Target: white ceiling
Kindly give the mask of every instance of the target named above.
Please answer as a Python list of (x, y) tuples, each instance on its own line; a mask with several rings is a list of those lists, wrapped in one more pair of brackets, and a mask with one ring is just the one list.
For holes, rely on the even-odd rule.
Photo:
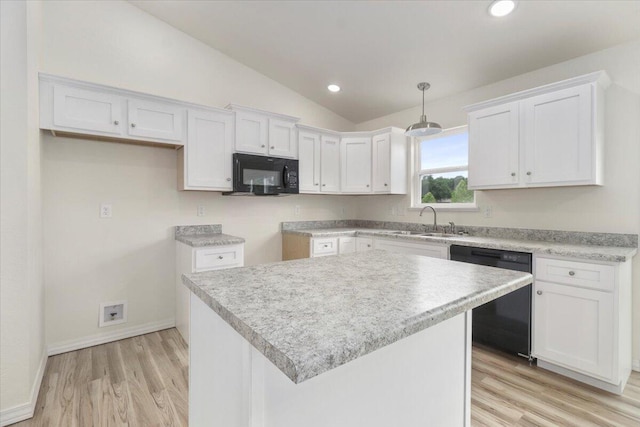
[[(631, 40), (640, 39), (640, 0), (616, 1), (519, 1), (515, 12), (505, 18), (493, 18), (486, 13), (490, 0), (405, 2), (399, 1), (201, 1), (130, 1), (138, 7), (355, 123), (361, 122), (419, 105), (422, 98), (415, 85), (421, 81), (429, 81), (433, 87), (427, 92), (427, 102), (504, 79)], [(325, 89), (329, 83), (337, 83), (344, 89), (335, 95)]]

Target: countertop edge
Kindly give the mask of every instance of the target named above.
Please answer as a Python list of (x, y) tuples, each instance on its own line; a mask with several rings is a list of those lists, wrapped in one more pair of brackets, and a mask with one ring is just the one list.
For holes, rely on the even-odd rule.
[[(223, 234), (196, 234), (194, 235), (181, 235), (175, 236), (175, 240), (195, 248), (211, 246), (222, 246), (245, 243), (245, 239), (240, 237)], [(202, 242), (193, 241), (196, 239), (202, 239)], [(213, 240), (204, 240), (208, 238)]]

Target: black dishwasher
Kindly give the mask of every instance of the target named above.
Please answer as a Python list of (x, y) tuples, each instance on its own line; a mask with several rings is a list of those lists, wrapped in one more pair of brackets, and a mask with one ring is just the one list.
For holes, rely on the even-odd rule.
[[(531, 319), (532, 285), (526, 286), (485, 304), (473, 309), (472, 322), (472, 335), (473, 341), (496, 349), (531, 359)], [(532, 273), (532, 255), (527, 253), (453, 245), (450, 248), (450, 260)]]

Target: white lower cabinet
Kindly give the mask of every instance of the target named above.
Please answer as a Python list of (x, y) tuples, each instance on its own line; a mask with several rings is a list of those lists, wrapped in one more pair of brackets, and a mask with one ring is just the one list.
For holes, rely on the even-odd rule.
[(314, 238), (310, 239), (310, 257), (316, 257), (368, 251), (373, 249), (373, 243), (374, 239), (369, 237), (362, 237), (342, 236), (344, 237), (322, 238)]
[(180, 242), (176, 242), (177, 246), (176, 251), (176, 282), (175, 295), (176, 299), (175, 318), (176, 327), (188, 345), (189, 340), (190, 298), (190, 291), (182, 282), (182, 274), (185, 274), (244, 266), (244, 244), (225, 245), (200, 247), (196, 248)]
[(536, 257), (533, 302), (533, 352), (540, 366), (612, 392), (621, 393), (631, 372), (631, 271), (630, 262), (613, 264), (586, 263), (581, 261)]
[(364, 252), (369, 251), (373, 249), (373, 243), (374, 239), (369, 237), (356, 237), (356, 251), (359, 252)]
[(316, 257), (334, 255), (339, 253), (338, 245), (339, 247), (339, 240), (336, 236), (331, 238), (314, 238), (310, 239), (310, 257)]
[(383, 239), (375, 239), (374, 244), (374, 248), (393, 252), (418, 255), (444, 259), (448, 259), (449, 250), (448, 245), (425, 243), (416, 243), (398, 240), (398, 239), (391, 240)]

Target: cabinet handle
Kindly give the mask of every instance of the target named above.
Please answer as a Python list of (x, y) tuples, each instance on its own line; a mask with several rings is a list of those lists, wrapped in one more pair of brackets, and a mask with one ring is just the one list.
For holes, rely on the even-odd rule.
[(275, 149), (275, 146), (271, 146), (270, 149)]
[(119, 125), (119, 121), (117, 120), (116, 120), (112, 123), (115, 125)]
[(575, 271), (569, 271), (569, 275), (572, 276), (576, 275), (575, 274)]
[(231, 178), (227, 178), (226, 181), (229, 182), (231, 181)]
[(529, 171), (526, 173), (528, 176), (532, 175), (532, 173), (533, 172)]
[(219, 258), (217, 259), (223, 259), (223, 256), (221, 255), (217, 257)]
[(516, 175), (515, 171), (514, 173), (513, 171), (511, 174), (512, 177), (515, 177)]
[(538, 294), (536, 295), (542, 295), (543, 292), (540, 290), (539, 289), (536, 293)]
[(318, 186), (320, 184), (318, 183), (314, 183), (314, 186)]
[(367, 244), (367, 247), (371, 247), (371, 244)]
[(323, 187), (327, 186), (325, 185), (327, 184), (322, 184)]
[(384, 186), (388, 186), (388, 184), (386, 183), (384, 183)]
[(370, 187), (369, 183), (368, 185), (367, 183), (366, 187)]
[(131, 123), (131, 127), (134, 128), (136, 127), (136, 124), (135, 123)]
[(266, 148), (265, 147), (264, 143), (263, 145), (261, 145), (262, 148)]

